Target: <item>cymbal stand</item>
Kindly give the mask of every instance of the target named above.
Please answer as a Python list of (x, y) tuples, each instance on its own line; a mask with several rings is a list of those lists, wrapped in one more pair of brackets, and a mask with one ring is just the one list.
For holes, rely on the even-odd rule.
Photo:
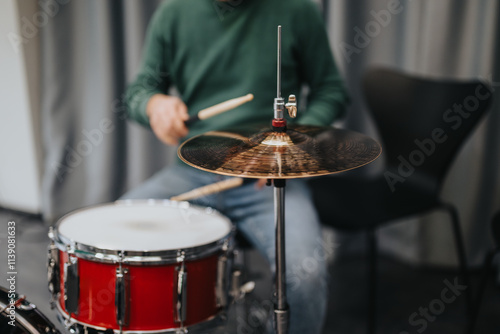
[[(276, 333), (281, 334), (288, 334), (289, 312), (286, 295), (286, 273), (285, 250), (285, 193), (286, 179), (273, 179), (274, 191), (275, 223), (276, 234), (275, 239), (276, 268), (275, 285), (276, 300), (274, 306), (274, 324)], [(287, 108), (291, 117), (296, 117), (296, 100), (294, 95), (290, 95), (286, 106), (284, 100), (281, 96), (281, 26), (278, 26), (277, 69), (277, 97), (274, 101), (274, 118), (272, 121), (272, 127), (275, 132), (286, 132), (286, 120), (284, 117), (284, 109)], [(279, 145), (276, 149), (278, 155), (280, 155)]]

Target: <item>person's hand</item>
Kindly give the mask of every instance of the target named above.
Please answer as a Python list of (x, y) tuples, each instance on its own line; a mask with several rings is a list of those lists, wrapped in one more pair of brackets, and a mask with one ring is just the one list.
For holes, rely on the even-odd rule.
[(187, 107), (183, 101), (177, 97), (160, 94), (154, 94), (149, 100), (146, 107), (146, 112), (150, 122), (150, 125), (157, 138), (168, 145), (178, 145), (179, 139), (184, 137), (189, 133), (184, 123), (189, 117), (187, 111)]
[(268, 179), (259, 179), (255, 184), (255, 188), (258, 190), (262, 189), (267, 183)]

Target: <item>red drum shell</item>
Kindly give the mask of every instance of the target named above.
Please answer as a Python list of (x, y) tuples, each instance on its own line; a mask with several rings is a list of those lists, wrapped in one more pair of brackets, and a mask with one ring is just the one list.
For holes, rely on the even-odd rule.
[[(180, 323), (174, 322), (174, 284), (177, 273), (175, 269), (179, 264), (151, 265), (146, 266), (132, 265), (124, 265), (123, 268), (129, 268), (130, 286), (130, 318), (128, 326), (124, 326), (122, 330), (165, 330), (180, 327)], [(115, 272), (118, 265), (78, 259), (78, 270), (80, 279), (79, 302), (78, 314), (71, 317), (81, 323), (106, 328), (119, 329), (115, 313)], [(212, 319), (220, 310), (216, 304), (215, 288), (217, 277), (217, 265), (219, 253), (206, 258), (192, 261), (186, 261), (187, 283), (187, 308), (184, 326), (189, 326)], [(60, 288), (61, 294), (59, 300), (60, 307), (68, 317), (64, 305), (64, 264), (68, 258), (67, 253), (60, 251)]]

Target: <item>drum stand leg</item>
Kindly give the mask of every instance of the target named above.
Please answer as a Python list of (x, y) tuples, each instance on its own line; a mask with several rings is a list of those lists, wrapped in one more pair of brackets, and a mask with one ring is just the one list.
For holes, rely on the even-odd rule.
[(274, 179), (274, 196), (275, 220), (276, 238), (275, 236), (276, 266), (275, 286), (276, 294), (276, 300), (274, 306), (274, 323), (276, 334), (284, 334), (288, 333), (289, 313), (289, 309), (286, 297), (286, 274), (285, 251), (285, 190), (286, 180), (282, 179)]

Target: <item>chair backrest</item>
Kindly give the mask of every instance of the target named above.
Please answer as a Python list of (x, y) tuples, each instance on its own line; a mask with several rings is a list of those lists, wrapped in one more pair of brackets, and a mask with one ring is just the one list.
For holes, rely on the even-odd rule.
[(455, 81), (424, 78), (385, 68), (374, 68), (367, 71), (363, 80), (363, 88), (367, 104), (377, 126), (381, 137), (387, 165), (386, 178), (393, 191), (399, 186), (417, 186), (427, 193), (437, 195), (446, 173), (458, 150), (490, 105), (492, 98), (491, 90), (481, 81)]

